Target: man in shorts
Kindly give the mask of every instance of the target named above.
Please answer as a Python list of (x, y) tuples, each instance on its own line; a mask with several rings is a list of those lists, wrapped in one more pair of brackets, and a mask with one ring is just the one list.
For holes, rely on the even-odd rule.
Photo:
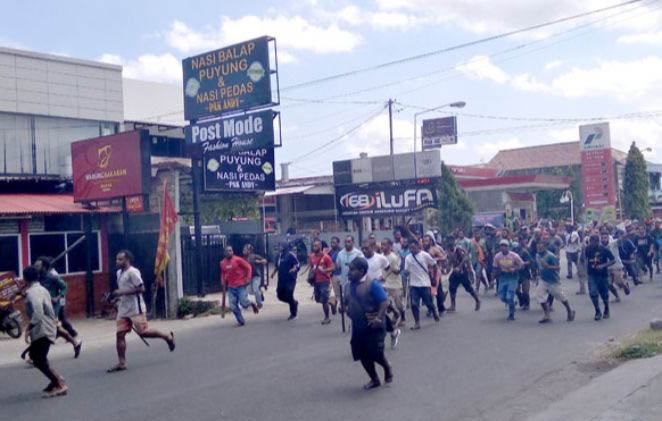
[(324, 314), (324, 318), (321, 324), (324, 325), (330, 324), (329, 311), (329, 302), (330, 292), (331, 274), (335, 268), (334, 264), (330, 256), (323, 251), (321, 240), (317, 239), (312, 244), (312, 252), (309, 257), (309, 267), (312, 274), (314, 293), (314, 297), (316, 302), (322, 305)]
[(550, 315), (550, 307), (548, 303), (548, 296), (552, 296), (561, 301), (567, 311), (567, 321), (572, 322), (575, 317), (575, 310), (572, 309), (568, 300), (561, 287), (559, 273), (560, 269), (560, 265), (558, 257), (548, 249), (547, 242), (541, 241), (537, 243), (537, 251), (536, 260), (538, 268), (539, 280), (538, 286), (535, 293), (536, 297), (542, 308), (545, 316), (538, 322), (544, 324), (552, 322)]
[[(400, 258), (392, 249), (393, 243), (391, 239), (386, 238), (381, 241), (381, 247), (384, 257), (386, 257), (389, 263), (389, 267), (384, 272), (384, 288), (389, 299), (389, 304), (388, 311), (394, 315), (393, 324), (399, 327), (405, 327), (405, 310), (403, 288), (402, 280), (400, 276)], [(392, 336), (392, 348), (397, 347), (398, 336)]]
[(457, 245), (451, 255), (451, 263), (453, 268), (449, 280), (449, 287), (451, 302), (451, 306), (447, 311), (451, 313), (456, 312), (456, 296), (459, 285), (462, 285), (466, 292), (470, 294), (475, 299), (475, 311), (479, 311), (481, 306), (481, 301), (473, 288), (471, 280), (472, 272), (470, 257), (466, 250), (462, 246)]
[(171, 353), (175, 348), (174, 334), (172, 332), (168, 335), (157, 330), (149, 330), (146, 315), (146, 308), (143, 296), (145, 287), (139, 270), (132, 266), (134, 256), (127, 250), (122, 250), (116, 254), (117, 280), (118, 288), (112, 292), (111, 298), (118, 300), (117, 319), (116, 347), (118, 356), (118, 364), (108, 369), (109, 373), (126, 370), (126, 336), (133, 328), (140, 337), (164, 339), (168, 346)]

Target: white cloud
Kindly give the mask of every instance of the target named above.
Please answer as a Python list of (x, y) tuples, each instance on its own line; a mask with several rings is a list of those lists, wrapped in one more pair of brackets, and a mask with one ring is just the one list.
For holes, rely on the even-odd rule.
[(127, 60), (117, 55), (109, 54), (103, 54), (98, 60), (110, 64), (123, 65), (123, 77), (150, 81), (170, 83), (181, 81), (182, 73), (181, 61), (171, 54), (167, 53), (162, 55), (146, 54), (142, 55), (134, 60)]
[(524, 91), (536, 93), (545, 92), (549, 92), (550, 88), (543, 83), (537, 81), (534, 76), (525, 73), (513, 77), (511, 81), (511, 85), (516, 89)]
[(352, 25), (358, 25), (364, 22), (364, 20), (362, 16), (362, 12), (357, 6), (353, 5), (349, 5), (337, 12), (335, 15), (338, 19)]
[(357, 34), (341, 29), (336, 23), (325, 26), (319, 26), (300, 16), (289, 17), (281, 15), (273, 17), (261, 17), (250, 15), (235, 19), (225, 16), (221, 18), (218, 27), (207, 27), (201, 31), (195, 30), (182, 21), (173, 22), (169, 31), (164, 35), (168, 44), (184, 53), (190, 53), (213, 49), (223, 46), (266, 35), (277, 37), (279, 52), (284, 51), (293, 58), (292, 50), (304, 50), (319, 53), (333, 53), (353, 51), (361, 41), (361, 37)]
[(618, 38), (617, 42), (623, 44), (639, 44), (658, 45), (662, 45), (662, 30), (657, 32), (648, 32), (635, 34), (625, 35)]
[(552, 88), (563, 96), (570, 97), (614, 97), (618, 99), (628, 99), (652, 94), (651, 90), (659, 90), (662, 86), (662, 58), (653, 56), (638, 60), (630, 61), (607, 60), (601, 61), (597, 67), (585, 69), (574, 67), (569, 72), (555, 78), (552, 83)]
[(656, 162), (662, 161), (662, 121), (651, 119), (645, 120), (615, 120), (610, 122), (610, 131), (613, 147), (622, 151), (627, 152), (632, 142), (635, 141), (638, 147), (642, 150), (646, 148), (651, 148), (652, 152), (645, 154), (646, 159)]
[(417, 20), (414, 16), (397, 12), (379, 12), (371, 15), (370, 17), (370, 21), (373, 27), (378, 28), (393, 28), (408, 29), (416, 24)]
[[(349, 156), (356, 157), (362, 152), (366, 152), (371, 156), (388, 155), (390, 151), (389, 140), (389, 123), (387, 114), (382, 114), (372, 120), (359, 129), (350, 139), (344, 141), (346, 154)], [(411, 152), (413, 148), (413, 124), (410, 120), (394, 117), (393, 122), (394, 144), (394, 152), (398, 153)]]
[(557, 68), (563, 65), (564, 62), (561, 60), (553, 60), (555, 61), (548, 62), (544, 67), (545, 70), (549, 71), (553, 69)]
[(488, 79), (500, 84), (506, 83), (511, 78), (508, 74), (500, 68), (490, 62), (489, 56), (483, 55), (477, 55), (467, 62), (456, 66), (456, 70), (457, 70), (472, 78), (479, 79)]

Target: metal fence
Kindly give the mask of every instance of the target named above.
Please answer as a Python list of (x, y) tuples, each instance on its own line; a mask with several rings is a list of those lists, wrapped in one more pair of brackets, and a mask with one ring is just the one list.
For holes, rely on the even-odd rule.
[(221, 291), (220, 274), (220, 262), (223, 258), (226, 241), (225, 236), (214, 234), (202, 234), (202, 259), (203, 263), (202, 267), (197, 267), (195, 240), (195, 236), (183, 234), (181, 238), (182, 252), (182, 260), (183, 290), (185, 295), (196, 295), (219, 292)]

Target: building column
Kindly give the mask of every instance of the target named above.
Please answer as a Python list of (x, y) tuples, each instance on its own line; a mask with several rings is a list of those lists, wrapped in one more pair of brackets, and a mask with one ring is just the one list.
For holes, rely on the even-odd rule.
[[(24, 268), (30, 265), (29, 256), (29, 248), (28, 225), (28, 219), (20, 219), (19, 222), (19, 228), (21, 247), (21, 253), (22, 267)], [(18, 277), (22, 277), (22, 274), (17, 274)]]

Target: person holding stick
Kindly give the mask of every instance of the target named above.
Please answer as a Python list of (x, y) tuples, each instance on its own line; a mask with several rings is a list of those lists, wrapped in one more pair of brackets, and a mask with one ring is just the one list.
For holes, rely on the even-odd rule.
[(23, 277), (26, 283), (23, 293), (25, 297), (25, 307), (29, 322), (25, 332), (25, 341), (30, 345), (28, 349), (30, 357), (34, 364), (50, 381), (49, 385), (43, 390), (45, 399), (67, 394), (68, 388), (64, 381), (64, 378), (59, 375), (51, 368), (47, 357), (51, 346), (56, 340), (56, 315), (53, 309), (51, 297), (47, 290), (39, 282), (39, 271), (31, 265), (23, 270)]
[(132, 265), (134, 259), (132, 253), (127, 250), (120, 250), (116, 256), (117, 278), (118, 288), (111, 293), (111, 298), (118, 300), (117, 319), (116, 347), (118, 356), (118, 364), (108, 369), (107, 373), (112, 373), (126, 370), (126, 335), (134, 328), (137, 334), (142, 338), (160, 338), (166, 342), (171, 353), (175, 348), (175, 344), (173, 331), (168, 335), (157, 330), (149, 329), (145, 313), (146, 308), (143, 296), (145, 288), (140, 271)]

